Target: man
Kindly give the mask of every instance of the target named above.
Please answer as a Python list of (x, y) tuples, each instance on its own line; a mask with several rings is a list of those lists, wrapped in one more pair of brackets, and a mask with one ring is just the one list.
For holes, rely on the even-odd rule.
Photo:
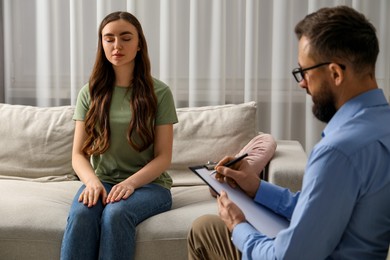
[(379, 49), (375, 29), (363, 15), (348, 7), (342, 6), (333, 8), (323, 8), (312, 14), (308, 15), (296, 25), (295, 32), (299, 41), (298, 59), (300, 67), (293, 70), (294, 77), (313, 99), (313, 114), (321, 121), (328, 123), (322, 134), (323, 138), (314, 148), (309, 157), (301, 192), (294, 194), (285, 189), (260, 180), (256, 175), (248, 174), (238, 167), (236, 170), (217, 165), (219, 179), (232, 179), (250, 196), (258, 203), (291, 220), (289, 227), (281, 232), (274, 238), (268, 238), (245, 221), (245, 217), (239, 206), (234, 204), (222, 190), (218, 200), (219, 216), (202, 216), (194, 222), (188, 237), (189, 259), (354, 259), (385, 259), (390, 241), (390, 109), (382, 90), (378, 89), (375, 77), (375, 65)]

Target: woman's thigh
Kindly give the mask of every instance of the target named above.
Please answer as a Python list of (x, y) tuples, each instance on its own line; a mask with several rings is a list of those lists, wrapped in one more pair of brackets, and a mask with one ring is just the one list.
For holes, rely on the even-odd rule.
[[(74, 197), (70, 210), (69, 217), (78, 219), (81, 221), (86, 221), (94, 219), (99, 220), (104, 209), (104, 207), (101, 198), (99, 198), (98, 202), (95, 206), (91, 207), (89, 207), (78, 200), (80, 195), (85, 188), (85, 185), (82, 185)], [(109, 191), (109, 187), (105, 187), (107, 191), (108, 189)]]
[(104, 210), (103, 215), (115, 215), (119, 214), (121, 215), (126, 214), (132, 217), (135, 225), (150, 217), (163, 212), (170, 210), (172, 203), (171, 191), (157, 184), (148, 184), (144, 186), (135, 190), (131, 196), (125, 200), (121, 200), (117, 202), (107, 204)]

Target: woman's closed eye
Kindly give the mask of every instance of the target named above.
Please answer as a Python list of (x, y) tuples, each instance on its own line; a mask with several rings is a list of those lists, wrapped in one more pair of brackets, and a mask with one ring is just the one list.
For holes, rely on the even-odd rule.
[(115, 39), (112, 37), (105, 37), (104, 40), (106, 42), (114, 42)]
[[(111, 37), (106, 37), (108, 38), (104, 38), (104, 41), (109, 43), (114, 42), (115, 42), (115, 38)], [(120, 41), (124, 41), (127, 42), (132, 40), (132, 38), (130, 37), (125, 37), (120, 39), (122, 40)]]

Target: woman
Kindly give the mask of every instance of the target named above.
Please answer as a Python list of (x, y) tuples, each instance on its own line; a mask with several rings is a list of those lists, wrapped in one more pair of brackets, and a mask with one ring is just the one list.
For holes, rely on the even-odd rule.
[(88, 84), (83, 87), (79, 94), (73, 120), (76, 121), (72, 159), (73, 168), (83, 183), (72, 204), (61, 248), (61, 259), (134, 259), (136, 225), (147, 218), (170, 209), (172, 202), (170, 190), (172, 180), (165, 171), (171, 163), (173, 134), (173, 124), (178, 122), (172, 94), (164, 83), (152, 78), (146, 41), (139, 21), (128, 12), (116, 12), (110, 14), (103, 19), (99, 28), (99, 37), (96, 61)]

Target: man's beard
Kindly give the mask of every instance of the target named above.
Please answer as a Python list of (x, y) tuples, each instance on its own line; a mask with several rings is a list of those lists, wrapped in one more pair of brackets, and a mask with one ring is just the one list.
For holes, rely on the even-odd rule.
[(319, 120), (323, 122), (327, 123), (330, 121), (337, 111), (336, 107), (335, 106), (335, 100), (333, 94), (331, 93), (329, 85), (325, 81), (320, 87), (320, 91), (316, 97), (313, 97), (313, 102), (314, 104), (312, 108), (312, 111), (315, 117)]

